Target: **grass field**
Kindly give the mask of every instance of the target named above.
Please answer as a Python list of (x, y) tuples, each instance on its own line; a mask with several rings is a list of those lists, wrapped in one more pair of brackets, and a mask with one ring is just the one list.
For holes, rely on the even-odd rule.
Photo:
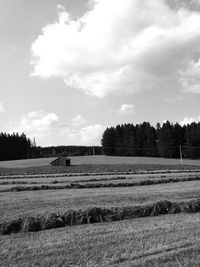
[[(39, 159), (23, 161), (0, 162), (0, 233), (8, 233), (0, 237), (0, 266), (129, 266), (200, 266), (200, 260), (199, 254), (200, 236), (199, 224), (200, 220), (200, 169), (197, 161), (183, 166), (178, 165), (177, 160), (163, 159), (132, 158), (102, 157), (77, 157), (72, 159), (73, 166), (69, 167), (53, 168), (47, 164), (50, 159), (40, 159), (40, 163), (36, 163)], [(83, 219), (74, 217), (72, 224), (85, 224), (81, 225), (64, 226), (59, 220), (69, 211), (73, 213), (85, 214)], [(38, 230), (27, 224), (17, 233), (15, 221), (31, 222), (31, 220), (45, 222), (45, 227)], [(102, 220), (94, 221), (88, 212), (91, 208), (93, 212), (111, 212), (103, 220), (99, 214), (93, 214)], [(43, 187), (39, 191), (32, 188), (43, 186), (60, 186), (73, 185), (74, 189), (64, 188), (47, 190)], [(29, 187), (28, 191), (9, 191), (15, 187)], [(129, 212), (124, 216), (117, 218), (112, 212)], [(91, 186), (91, 188), (77, 188), (78, 184)], [(151, 208), (151, 212), (140, 213), (139, 210)], [(162, 208), (159, 203), (167, 203), (172, 206)], [(5, 232), (2, 227), (10, 227)], [(146, 181), (153, 184), (143, 184)], [(75, 223), (77, 218), (80, 223)], [(177, 210), (178, 205), (182, 208)], [(101, 187), (97, 187), (100, 183)]]
[[(141, 157), (125, 157), (115, 156), (117, 157), (109, 156), (87, 156), (79, 157), (81, 156), (77, 156), (75, 157), (70, 157), (72, 166), (73, 165), (108, 165), (117, 165), (122, 164), (139, 165), (137, 164), (143, 165), (147, 164), (148, 165), (156, 164), (157, 165), (180, 165), (180, 159), (155, 158)], [(0, 162), (0, 168), (19, 168), (36, 167), (49, 166), (51, 161), (55, 160), (55, 156), (54, 158), (42, 158), (23, 160), (1, 161)], [(183, 161), (184, 165), (199, 166), (200, 168), (200, 160), (196, 160), (184, 159)]]
[(0, 242), (1, 250), (0, 255), (2, 266), (199, 266), (200, 259), (199, 256), (200, 234), (200, 218), (199, 214), (180, 214), (178, 215), (171, 215), (130, 220), (125, 221), (82, 226), (69, 227), (35, 233), (21, 234), (14, 234), (9, 237), (3, 236)]

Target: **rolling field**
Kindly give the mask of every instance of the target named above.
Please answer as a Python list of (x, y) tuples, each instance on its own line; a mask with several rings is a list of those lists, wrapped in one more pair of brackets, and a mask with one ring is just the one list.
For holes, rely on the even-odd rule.
[(0, 248), (0, 266), (127, 266), (199, 266), (200, 262), (199, 252), (200, 238), (199, 224), (200, 220), (200, 167), (198, 161), (185, 165), (179, 166), (177, 160), (162, 159), (128, 158), (95, 156), (97, 157), (75, 157), (72, 161), (73, 166), (56, 168), (47, 165), (50, 159), (31, 160), (0, 162)]
[[(116, 157), (110, 156), (76, 156), (74, 157), (70, 157), (72, 166), (73, 165), (120, 165), (118, 164), (127, 165), (155, 165), (153, 164), (160, 165), (180, 165), (180, 159), (155, 158), (143, 157), (126, 157), (114, 156)], [(51, 161), (55, 160), (55, 156), (51, 158), (42, 158), (23, 160), (1, 161), (0, 162), (0, 168), (21, 168), (38, 167), (42, 167), (49, 166)], [(183, 161), (184, 165), (196, 166), (200, 166), (200, 160), (196, 160), (184, 159)]]

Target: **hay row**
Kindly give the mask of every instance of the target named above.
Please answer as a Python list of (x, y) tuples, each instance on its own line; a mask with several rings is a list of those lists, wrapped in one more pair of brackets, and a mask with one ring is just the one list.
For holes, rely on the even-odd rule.
[[(138, 173), (134, 171), (128, 171), (124, 172), (112, 171), (114, 172), (110, 172), (92, 173), (68, 173), (52, 175), (36, 175), (38, 176), (32, 175), (23, 175), (15, 176), (17, 175), (1, 176), (0, 174), (0, 180), (5, 180), (22, 179), (26, 179), (49, 178), (54, 178), (71, 177), (77, 177), (92, 176), (115, 175), (123, 175), (148, 174), (156, 174), (152, 172), (145, 173), (147, 172), (141, 173), (143, 172), (139, 173), (141, 172)], [(162, 174), (162, 173), (163, 172), (159, 173)], [(168, 171), (167, 173), (169, 173)]]
[[(20, 185), (31, 184), (49, 184), (72, 183), (80, 183), (93, 182), (110, 181), (119, 180), (123, 180), (128, 179), (126, 180), (134, 179), (134, 177), (118, 176), (119, 177), (99, 178), (88, 179), (72, 180), (63, 180), (61, 181), (57, 180), (41, 182), (34, 181), (28, 182), (30, 181), (19, 181), (21, 180), (13, 181), (6, 181), (0, 182), (0, 185), (12, 185), (16, 184)], [(161, 176), (164, 177), (166, 176)]]
[(200, 176), (196, 176), (192, 177), (188, 177), (172, 178), (167, 179), (149, 180), (145, 180), (134, 182), (111, 183), (83, 183), (77, 183), (75, 182), (70, 184), (70, 183), (66, 185), (43, 185), (39, 186), (37, 185), (24, 187), (26, 186), (17, 186), (6, 189), (0, 190), (0, 192), (11, 192), (30, 191), (49, 190), (70, 189), (89, 189), (94, 188), (92, 189), (99, 188), (104, 188), (125, 187), (131, 187), (140, 186), (153, 185), (171, 183), (185, 182), (192, 181), (198, 181), (200, 180)]
[(15, 220), (2, 222), (0, 225), (0, 235), (7, 235), (12, 233), (27, 232), (35, 232), (43, 230), (50, 229), (58, 228), (68, 226), (86, 224), (90, 224), (102, 222), (106, 222), (117, 221), (136, 218), (142, 217), (164, 215), (164, 214), (187, 213), (194, 213), (200, 211), (200, 199), (190, 201), (186, 202), (173, 202), (165, 200), (160, 201), (150, 204), (143, 205), (139, 206), (119, 207), (105, 208), (96, 207), (83, 210), (67, 210), (64, 214), (60, 215), (61, 214), (52, 213), (45, 217), (41, 216), (21, 218)]
[(192, 172), (200, 172), (200, 169), (193, 169), (189, 170), (185, 169), (180, 169), (182, 170), (161, 170), (151, 171), (131, 170), (122, 171), (114, 170), (110, 171), (94, 172), (79, 172), (69, 173), (43, 174), (39, 174), (31, 175), (27, 174), (19, 175), (11, 174), (13, 175), (4, 175), (0, 173), (0, 180), (9, 179), (24, 179), (35, 178), (33, 179), (42, 178), (47, 178), (76, 177), (81, 176), (79, 177), (90, 176), (117, 175), (140, 175), (144, 174), (146, 175), (161, 174), (165, 174), (176, 173), (174, 174), (183, 173), (188, 173), (188, 174)]

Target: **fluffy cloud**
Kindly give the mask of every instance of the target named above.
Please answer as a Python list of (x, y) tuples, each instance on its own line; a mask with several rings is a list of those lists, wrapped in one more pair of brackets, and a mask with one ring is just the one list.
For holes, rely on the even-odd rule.
[(29, 137), (34, 139), (35, 136), (37, 145), (45, 146), (56, 145), (99, 145), (103, 131), (105, 130), (105, 127), (97, 124), (91, 125), (88, 124), (86, 119), (79, 115), (66, 122), (62, 122), (58, 116), (54, 113), (48, 113), (41, 110), (31, 112), (24, 116), (17, 122), (10, 122), (9, 126), (5, 130), (9, 132), (17, 132), (21, 133), (23, 132)]
[(76, 117), (71, 120), (73, 126), (79, 126), (84, 124), (88, 121), (85, 119), (79, 114), (79, 115), (76, 116)]
[(198, 61), (191, 60), (188, 64), (185, 70), (180, 71), (180, 75), (182, 83), (186, 91), (188, 91), (194, 93), (200, 93), (200, 59), (198, 59)]
[(167, 103), (175, 103), (180, 102), (184, 100), (184, 97), (181, 95), (176, 95), (176, 96), (169, 98), (168, 98), (164, 101)]
[(98, 141), (96, 140), (100, 141), (102, 137), (102, 133), (104, 132), (105, 128), (104, 126), (97, 124), (93, 125), (90, 125), (81, 129), (79, 132), (79, 133), (81, 137), (81, 144), (89, 145), (94, 144)]
[[(158, 87), (166, 83), (169, 78), (172, 79), (186, 90), (194, 92), (200, 92), (196, 86), (199, 80), (200, 74), (196, 72), (200, 56), (200, 13), (191, 10), (185, 7), (181, 7), (173, 8), (168, 5), (167, 0), (123, 0), (90, 0), (89, 10), (81, 17), (75, 20), (64, 9), (59, 7), (57, 21), (44, 27), (41, 34), (32, 45), (32, 53), (33, 75), (48, 78), (54, 76), (61, 77), (68, 86), (80, 89), (87, 94), (95, 95), (100, 98), (112, 93), (125, 94)], [(195, 72), (195, 76), (192, 80), (192, 85), (190, 78)]]
[(10, 122), (8, 129), (9, 132), (23, 132), (32, 138), (34, 137), (37, 139), (42, 140), (41, 144), (45, 139), (47, 136), (47, 140), (50, 133), (56, 128), (57, 128), (59, 123), (59, 119), (57, 115), (53, 113), (47, 113), (41, 110), (37, 111), (34, 111), (22, 116), (22, 118), (17, 122)]
[(122, 104), (119, 111), (121, 114), (133, 114), (134, 112), (134, 105), (132, 104)]
[(49, 130), (55, 125), (56, 125), (59, 119), (57, 115), (53, 113), (45, 113), (41, 110), (39, 111), (35, 111), (31, 112), (25, 116), (23, 116), (20, 122), (20, 127), (25, 131), (29, 131), (35, 130), (38, 132), (45, 132)]
[(192, 3), (190, 4), (197, 5), (199, 6), (200, 4), (200, 0), (191, 0), (190, 2)]
[(5, 111), (5, 110), (4, 106), (2, 102), (0, 102), (0, 113), (4, 113)]
[(170, 4), (169, 5), (177, 9), (182, 7), (186, 8), (190, 10), (195, 10), (195, 11), (199, 10), (200, 4), (200, 0), (168, 0), (166, 1)]
[(190, 117), (187, 117), (183, 119), (180, 123), (180, 125), (184, 126), (183, 125), (191, 124), (193, 122), (200, 122), (200, 116), (195, 118), (193, 117), (194, 118)]

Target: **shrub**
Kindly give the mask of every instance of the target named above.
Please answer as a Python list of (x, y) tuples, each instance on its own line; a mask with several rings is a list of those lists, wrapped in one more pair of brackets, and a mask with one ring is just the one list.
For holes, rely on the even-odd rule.
[(63, 227), (65, 226), (62, 218), (58, 215), (54, 213), (51, 214), (46, 217), (48, 218), (45, 218), (43, 225), (43, 227), (41, 228), (46, 229), (50, 229)]
[(64, 225), (74, 225), (75, 223), (75, 218), (76, 212), (72, 210), (68, 210), (70, 211), (65, 212), (61, 217), (63, 221)]
[(3, 235), (7, 235), (12, 233), (16, 233), (20, 232), (22, 225), (22, 220), (20, 217), (19, 219), (10, 221), (11, 222), (3, 222), (0, 226), (0, 234)]
[(25, 232), (36, 232), (42, 230), (42, 224), (43, 218), (41, 217), (29, 217), (25, 219), (23, 223), (22, 230)]

